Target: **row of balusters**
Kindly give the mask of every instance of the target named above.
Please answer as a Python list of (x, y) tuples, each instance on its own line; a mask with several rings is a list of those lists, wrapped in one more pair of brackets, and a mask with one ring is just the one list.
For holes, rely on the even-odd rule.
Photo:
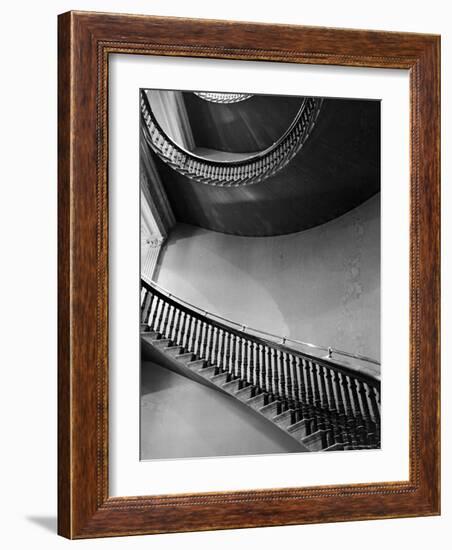
[(172, 300), (150, 288), (142, 288), (142, 323), (148, 325), (150, 330), (205, 362), (205, 366), (215, 366), (218, 374), (226, 373), (229, 380), (238, 380), (240, 388), (250, 386), (250, 397), (263, 392), (265, 403), (277, 401), (279, 413), (291, 411), (293, 423), (304, 420), (309, 434), (321, 430), (325, 435), (325, 447), (337, 445), (346, 449), (375, 448), (380, 444), (380, 398), (378, 385), (343, 372), (319, 361), (273, 346), (270, 342), (255, 340), (246, 335), (214, 322), (206, 316), (196, 315)]
[(309, 126), (315, 105), (315, 99), (308, 98), (306, 107), (302, 112), (299, 120), (292, 132), (277, 148), (261, 158), (251, 162), (239, 164), (215, 164), (207, 160), (202, 162), (186, 154), (175, 147), (166, 137), (155, 124), (144, 98), (141, 101), (142, 112), (153, 144), (158, 150), (172, 165), (177, 166), (180, 171), (189, 174), (195, 173), (199, 178), (203, 178), (206, 183), (222, 181), (226, 182), (243, 183), (260, 176), (264, 177), (268, 173), (272, 173), (280, 164), (285, 162), (286, 155), (305, 132), (309, 130)]

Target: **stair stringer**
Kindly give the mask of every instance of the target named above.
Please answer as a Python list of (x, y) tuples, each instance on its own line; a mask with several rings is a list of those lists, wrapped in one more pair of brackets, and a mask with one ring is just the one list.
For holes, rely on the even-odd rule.
[[(235, 395), (235, 391), (229, 391), (220, 384), (216, 383), (207, 377), (202, 375), (197, 371), (202, 367), (196, 368), (191, 368), (176, 358), (181, 354), (170, 355), (168, 350), (181, 346), (172, 346), (170, 342), (166, 345), (158, 346), (157, 343), (162, 341), (159, 335), (154, 333), (141, 332), (141, 353), (144, 358), (155, 362), (183, 376), (222, 393), (239, 402), (249, 411), (253, 414), (265, 419), (271, 425), (276, 428), (292, 441), (296, 441), (300, 448), (300, 452), (311, 452), (311, 449), (304, 445), (298, 436), (299, 432), (293, 432), (289, 429), (294, 425), (285, 427), (277, 421), (273, 421), (271, 416), (261, 413), (258, 407), (254, 407)], [(191, 363), (203, 361), (192, 354), (193, 358)]]

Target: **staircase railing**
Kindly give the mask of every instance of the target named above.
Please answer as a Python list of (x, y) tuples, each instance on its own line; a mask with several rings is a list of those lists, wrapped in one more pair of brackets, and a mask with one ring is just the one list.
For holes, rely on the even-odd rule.
[(377, 378), (326, 359), (307, 354), (286, 345), (259, 337), (212, 318), (183, 304), (180, 300), (170, 295), (166, 295), (154, 286), (142, 280), (141, 321), (148, 329), (194, 355), (196, 359), (203, 360), (206, 367), (215, 367), (218, 374), (225, 373), (230, 380), (240, 380), (240, 387), (251, 387), (252, 395), (264, 394), (266, 404), (275, 402), (279, 413), (291, 411), (292, 423), (303, 422), (307, 425), (307, 433), (321, 433), (324, 439), (323, 448), (334, 449), (372, 449), (380, 447), (380, 383)]
[(265, 150), (255, 153), (244, 159), (234, 160), (214, 160), (205, 158), (186, 150), (177, 144), (163, 131), (156, 118), (149, 103), (146, 93), (141, 91), (141, 115), (147, 129), (146, 141), (152, 150), (158, 155), (161, 160), (183, 175), (204, 184), (229, 187), (256, 184), (273, 175), (286, 166), (301, 148), (308, 138), (314, 126), (320, 111), (322, 102), (321, 98), (305, 98), (293, 122), (286, 132), (273, 144)]

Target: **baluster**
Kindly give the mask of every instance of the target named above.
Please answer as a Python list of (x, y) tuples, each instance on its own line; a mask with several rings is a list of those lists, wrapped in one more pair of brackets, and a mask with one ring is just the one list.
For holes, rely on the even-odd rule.
[(360, 408), (363, 420), (366, 430), (366, 438), (369, 444), (375, 443), (374, 438), (375, 438), (373, 422), (372, 422), (369, 405), (367, 399), (367, 393), (366, 389), (364, 385), (360, 380), (356, 380), (357, 390), (357, 397), (360, 404)]
[(186, 313), (180, 310), (179, 313), (178, 324), (177, 326), (176, 337), (177, 344), (182, 346), (183, 344), (184, 328), (185, 323)]
[(142, 324), (146, 324), (148, 319), (149, 313), (149, 309), (151, 304), (152, 298), (152, 294), (148, 291), (147, 290), (144, 300), (143, 305), (141, 309), (141, 322)]
[(306, 391), (306, 400), (309, 405), (312, 406), (314, 402), (313, 397), (312, 390), (312, 386), (310, 382), (309, 369), (308, 363), (306, 359), (302, 359), (304, 380)]
[(206, 331), (205, 352), (205, 356), (204, 356), (207, 364), (210, 363), (211, 353), (212, 355), (213, 333), (213, 326), (206, 322)]
[(321, 400), (322, 412), (324, 420), (325, 429), (327, 430), (326, 439), (326, 446), (330, 446), (336, 442), (336, 437), (337, 431), (334, 426), (334, 421), (332, 415), (328, 392), (326, 382), (326, 370), (323, 365), (317, 364), (317, 371), (319, 383), (320, 396)]
[(165, 337), (165, 331), (167, 323), (167, 319), (169, 310), (169, 306), (168, 302), (164, 301), (162, 309), (161, 319), (159, 328), (159, 332)]
[(333, 377), (334, 371), (328, 367), (324, 367), (324, 375), (326, 382), (326, 390), (328, 394), (328, 398), (331, 424), (333, 429), (334, 441), (337, 443), (343, 444), (343, 439), (342, 430), (340, 429), (339, 412), (335, 394), (333, 386)]
[(232, 357), (233, 361), (233, 369), (234, 378), (239, 378), (239, 365), (238, 361), (239, 357), (239, 349), (240, 337), (236, 334), (233, 336), (234, 344)]
[(181, 313), (179, 309), (175, 308), (175, 309), (172, 322), (172, 328), (170, 334), (170, 338), (175, 346), (178, 344), (177, 337), (178, 327), (180, 319), (180, 313)]
[(206, 339), (205, 358), (207, 366), (210, 363), (212, 355), (213, 335), (213, 326), (209, 324), (206, 324)]
[(269, 392), (269, 400), (272, 401), (274, 400), (274, 388), (273, 384), (274, 384), (272, 368), (270, 352), (270, 349), (268, 345), (265, 345), (264, 350), (265, 358), (264, 358), (266, 369), (265, 367), (267, 377), (266, 380), (267, 391)]
[(376, 427), (378, 442), (380, 441), (380, 396), (379, 389), (376, 387), (369, 387), (371, 400), (375, 405), (376, 413)]
[(191, 316), (187, 313), (185, 314), (183, 330), (182, 346), (186, 352), (188, 351), (189, 341), (189, 336), (191, 324)]
[(249, 385), (251, 380), (250, 376), (249, 363), (249, 357), (248, 342), (246, 338), (242, 338), (242, 361), (244, 372), (244, 376), (245, 384), (243, 384), (247, 386)]
[[(250, 378), (250, 382), (255, 388), (256, 384), (256, 375), (254, 365), (254, 343), (250, 340), (248, 340), (248, 350), (249, 366)], [(254, 388), (253, 391), (254, 393)]]
[(377, 387), (373, 387), (372, 390), (372, 392), (375, 398), (375, 402), (377, 406), (378, 412), (378, 413), (379, 418), (381, 413), (380, 406), (380, 395), (379, 390)]
[(253, 362), (255, 369), (255, 377), (256, 393), (261, 393), (262, 386), (261, 385), (261, 367), (258, 352), (258, 346), (254, 341), (252, 345), (253, 353)]
[(194, 332), (194, 352), (193, 352), (199, 359), (199, 354), (201, 335), (201, 320), (198, 318), (195, 323)]
[(161, 305), (159, 314), (159, 318), (158, 331), (162, 336), (163, 338), (164, 334), (164, 324), (166, 313), (168, 306), (167, 302), (162, 298), (161, 301)]
[(371, 410), (372, 418), (375, 424), (379, 424), (380, 418), (379, 409), (377, 404), (375, 394), (372, 387), (371, 388), (368, 384), (364, 384), (367, 389), (368, 393), (368, 397), (371, 408)]
[(190, 345), (190, 351), (194, 354), (196, 353), (197, 341), (198, 343), (197, 336), (197, 329), (198, 319), (194, 316), (192, 322), (191, 326)]
[(176, 309), (172, 304), (170, 307), (168, 323), (167, 328), (167, 336), (171, 341), (173, 332), (175, 319)]
[(360, 403), (358, 398), (357, 391), (356, 383), (354, 378), (348, 377), (348, 383), (352, 406), (353, 408), (356, 434), (360, 442), (364, 445), (368, 444), (367, 432), (368, 432), (367, 428), (365, 425), (363, 415), (360, 407)]
[(314, 403), (314, 396), (311, 377), (310, 374), (310, 365), (307, 360), (303, 359), (302, 361), (303, 365), (303, 373), (305, 382), (308, 407), (311, 419), (310, 422), (310, 431), (314, 433), (317, 429), (317, 416), (315, 412)]
[(344, 401), (344, 386), (343, 375), (338, 372), (332, 372), (333, 384), (334, 389), (336, 394), (336, 399), (338, 410), (338, 420), (344, 436), (344, 442), (347, 448), (353, 448), (353, 439), (351, 435), (351, 430), (350, 426), (348, 422), (346, 405)]
[(304, 380), (302, 360), (298, 357), (296, 357), (296, 365), (298, 384), (298, 393), (300, 402), (302, 406), (302, 410), (304, 410), (304, 407), (307, 402), (306, 393), (306, 388)]
[(240, 381), (240, 387), (242, 384), (244, 379), (244, 375), (243, 352), (243, 340), (242, 336), (236, 335), (237, 341), (237, 376)]
[(192, 352), (194, 351), (195, 341), (195, 336), (196, 319), (192, 316), (190, 316), (190, 322), (188, 335), (187, 344), (187, 352)]
[(285, 403), (285, 408), (286, 410), (290, 408), (289, 393), (289, 383), (287, 355), (285, 352), (281, 352), (282, 366), (283, 391)]
[(290, 365), (290, 361), (291, 355), (288, 353), (284, 353), (284, 360), (286, 375), (287, 391), (288, 405), (290, 409), (294, 409), (293, 392), (293, 382), (291, 370)]
[(274, 379), (273, 385), (274, 389), (274, 396), (276, 400), (280, 400), (279, 379), (279, 375), (277, 362), (276, 351), (273, 347), (270, 350), (270, 356), (272, 367), (272, 371)]
[(348, 428), (352, 446), (354, 448), (358, 448), (358, 442), (356, 438), (355, 428), (352, 408), (349, 390), (349, 381), (348, 376), (341, 373), (340, 375), (342, 383), (341, 386), (343, 394), (344, 400), (344, 404), (346, 419), (346, 423)]
[(360, 410), (358, 398), (356, 388), (355, 379), (348, 376), (347, 379), (348, 384), (351, 403), (354, 418), (357, 418), (361, 416), (361, 410)]
[(248, 358), (248, 349), (247, 340), (246, 338), (242, 338), (242, 355), (241, 353), (242, 359), (243, 371), (244, 375), (245, 385), (249, 385), (250, 379), (249, 371)]
[(217, 367), (217, 371), (216, 372), (220, 371), (220, 373), (223, 369), (223, 360), (224, 336), (224, 330), (219, 328), (218, 330), (217, 355), (216, 363)]
[(258, 351), (258, 358), (260, 369), (260, 375), (261, 379), (260, 382), (260, 387), (262, 391), (267, 392), (266, 373), (266, 368), (264, 357), (264, 348), (262, 344), (258, 344), (257, 353)]
[(287, 403), (286, 384), (286, 380), (284, 368), (284, 360), (283, 353), (279, 349), (277, 352), (278, 365), (280, 376), (280, 385), (281, 393), (280, 393), (283, 403), (283, 410), (287, 410)]
[(313, 387), (314, 405), (316, 409), (321, 407), (320, 395), (318, 383), (317, 372), (317, 368), (316, 370), (317, 365), (313, 361), (309, 361), (310, 371), (310, 376), (312, 381)]
[(161, 306), (161, 299), (158, 297), (156, 297), (156, 300), (152, 314), (152, 316), (150, 326), (150, 330), (153, 331), (158, 331), (159, 318)]
[(338, 413), (343, 422), (345, 419), (346, 413), (344, 405), (342, 390), (341, 391), (342, 385), (341, 374), (332, 370), (331, 371), (332, 386), (335, 394), (335, 399)]
[(152, 330), (152, 328), (155, 316), (155, 312), (158, 305), (159, 300), (158, 296), (154, 294), (152, 298), (152, 301), (150, 306), (149, 309), (146, 321), (146, 324), (150, 327), (149, 330)]
[(141, 286), (140, 297), (140, 308), (142, 308), (145, 298), (148, 292), (148, 290), (143, 286)]
[(321, 364), (317, 364), (317, 370), (319, 383), (319, 387), (320, 395), (321, 405), (324, 410), (329, 412), (330, 408), (328, 397), (328, 391), (327, 393), (325, 374), (324, 368)]
[(226, 331), (224, 331), (224, 345), (223, 366), (223, 371), (229, 373), (230, 371), (230, 333)]
[(219, 330), (215, 325), (213, 328), (212, 345), (211, 350), (211, 354), (209, 362), (211, 365), (215, 365), (217, 360), (218, 344), (218, 340)]
[(171, 311), (171, 304), (167, 303), (166, 308), (164, 313), (163, 324), (163, 337), (166, 338), (168, 337), (167, 334), (169, 323)]
[(323, 430), (325, 429), (325, 425), (323, 416), (321, 408), (320, 394), (319, 390), (317, 374), (317, 364), (314, 364), (313, 361), (309, 361), (310, 379), (311, 377), (313, 391), (314, 405), (316, 420), (318, 429)]
[(170, 308), (167, 331), (167, 336), (172, 342), (172, 335), (174, 327), (175, 319), (176, 309), (172, 304)]
[(301, 420), (305, 418), (306, 414), (305, 413), (306, 409), (305, 404), (306, 400), (305, 395), (305, 390), (302, 369), (301, 361), (298, 356), (294, 356), (294, 379), (296, 382), (296, 389), (295, 396), (296, 394), (297, 412), (297, 420)]
[(200, 358), (204, 359), (205, 357), (206, 331), (206, 326), (205, 322), (201, 321), (200, 320), (199, 331), (199, 350), (198, 354)]
[(296, 376), (295, 357), (293, 354), (289, 354), (289, 367), (291, 383), (291, 401), (292, 407), (295, 411), (297, 409), (298, 395), (297, 380)]
[(231, 375), (234, 380), (237, 376), (237, 339), (236, 335), (232, 334), (231, 335), (230, 339), (231, 343)]
[(247, 356), (248, 349), (247, 344), (247, 340), (245, 337), (241, 337), (241, 361), (242, 377), (244, 381), (244, 385), (248, 385), (249, 381), (248, 362), (248, 354)]
[(241, 337), (237, 335), (236, 338), (236, 366), (237, 364), (236, 370), (237, 368), (236, 373), (237, 378), (243, 381), (244, 377), (243, 369), (242, 352), (242, 339)]

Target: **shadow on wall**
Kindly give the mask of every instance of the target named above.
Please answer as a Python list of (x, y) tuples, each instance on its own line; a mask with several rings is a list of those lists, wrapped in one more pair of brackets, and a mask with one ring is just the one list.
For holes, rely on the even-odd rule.
[(156, 279), (159, 284), (176, 295), (204, 309), (252, 327), (313, 343), (380, 358), (380, 195), (378, 194), (356, 208), (330, 222), (299, 233), (272, 237), (243, 237), (224, 234), (178, 223), (171, 233), (160, 258)]

